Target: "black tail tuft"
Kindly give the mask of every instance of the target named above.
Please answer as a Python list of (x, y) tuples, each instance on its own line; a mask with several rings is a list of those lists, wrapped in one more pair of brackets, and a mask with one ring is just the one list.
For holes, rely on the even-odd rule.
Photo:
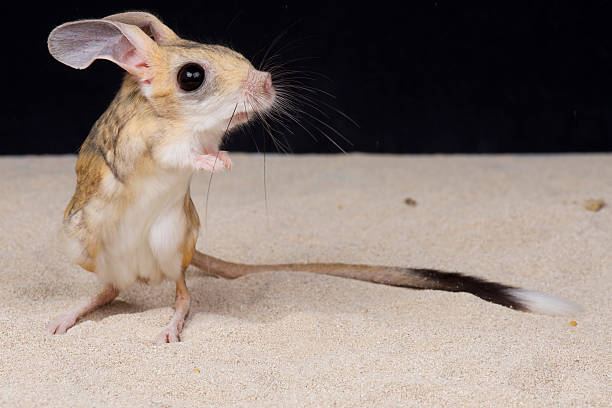
[(454, 272), (446, 272), (429, 269), (410, 269), (411, 272), (419, 276), (429, 283), (430, 287), (420, 287), (426, 289), (435, 289), (456, 292), (467, 292), (485, 300), (491, 302), (513, 309), (521, 311), (529, 311), (529, 309), (516, 298), (513, 294), (517, 288), (506, 285)]

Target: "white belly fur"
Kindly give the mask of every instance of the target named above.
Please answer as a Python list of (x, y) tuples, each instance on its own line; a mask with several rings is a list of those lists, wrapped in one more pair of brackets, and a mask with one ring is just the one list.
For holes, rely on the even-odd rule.
[[(119, 289), (124, 289), (139, 278), (152, 282), (158, 282), (165, 278), (175, 280), (180, 277), (182, 257), (181, 247), (184, 242), (187, 230), (187, 223), (184, 208), (184, 201), (191, 177), (191, 172), (164, 171), (135, 180), (130, 180), (129, 190), (130, 196), (126, 197), (119, 191), (120, 200), (114, 199), (110, 201), (94, 200), (86, 205), (86, 216), (91, 226), (98, 226), (99, 249), (95, 261), (95, 271), (104, 282), (112, 284)], [(109, 185), (104, 187), (121, 189), (126, 187)]]

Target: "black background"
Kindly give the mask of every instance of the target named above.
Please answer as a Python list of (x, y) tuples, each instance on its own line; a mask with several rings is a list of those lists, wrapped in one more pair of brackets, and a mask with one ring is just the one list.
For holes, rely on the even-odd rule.
[[(246, 55), (257, 66), (269, 46), (286, 68), (306, 73), (311, 79), (296, 75), (303, 85), (318, 89), (301, 93), (315, 99), (318, 109), (301, 104), (307, 114), (300, 119), (316, 140), (298, 125), (275, 126), (276, 137), (296, 152), (336, 152), (340, 151), (325, 135), (333, 139), (346, 151), (435, 153), (478, 152), (573, 152), (612, 151), (612, 8), (609, 1), (544, 2), (471, 4), (457, 1), (415, 1), (402, 5), (373, 1), (363, 5), (302, 2), (238, 2), (209, 0), (196, 2), (181, 1), (59, 4), (12, 3), (3, 9), (3, 107), (1, 111), (2, 135), (1, 154), (75, 153), (98, 116), (103, 112), (121, 83), (122, 70), (108, 61), (98, 61), (82, 72), (55, 62), (46, 49), (46, 36), (56, 25), (76, 19), (101, 17), (121, 11), (141, 9), (156, 13), (183, 38), (227, 45)], [(247, 131), (235, 133), (225, 147), (230, 150), (252, 151), (263, 148), (264, 134), (261, 126), (253, 126)], [(348, 143), (332, 131), (332, 127), (353, 143)], [(335, 109), (355, 119), (357, 127)], [(266, 150), (275, 150), (268, 137)]]

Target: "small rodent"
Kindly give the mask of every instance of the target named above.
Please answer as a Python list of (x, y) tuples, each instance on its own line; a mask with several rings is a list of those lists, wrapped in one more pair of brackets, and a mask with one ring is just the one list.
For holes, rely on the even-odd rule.
[(75, 192), (65, 211), (61, 235), (70, 259), (85, 269), (95, 273), (106, 285), (103, 291), (87, 302), (58, 316), (48, 324), (48, 330), (55, 334), (65, 333), (83, 315), (110, 302), (124, 289), (137, 280), (152, 282), (170, 279), (176, 282), (175, 314), (157, 338), (160, 343), (177, 342), (191, 303), (183, 273), (189, 264), (229, 279), (263, 271), (306, 271), (404, 287), (469, 292), (486, 300), (519, 310), (558, 314), (577, 311), (576, 305), (548, 295), (515, 288), (460, 274), (427, 269), (337, 264), (246, 265), (226, 262), (195, 251), (200, 222), (190, 195), (190, 183), (193, 173), (198, 170), (213, 172), (232, 167), (227, 152), (218, 151), (226, 131), (247, 122), (252, 116), (275, 109), (276, 91), (269, 73), (256, 70), (248, 60), (240, 54), (223, 46), (202, 44), (182, 39), (153, 15), (145, 12), (127, 12), (100, 19), (73, 21), (59, 26), (50, 33), (48, 45), (51, 56), (73, 68), (84, 69), (97, 59), (108, 59), (127, 71), (123, 84), (112, 103), (94, 125), (80, 150), (76, 166), (77, 183)]

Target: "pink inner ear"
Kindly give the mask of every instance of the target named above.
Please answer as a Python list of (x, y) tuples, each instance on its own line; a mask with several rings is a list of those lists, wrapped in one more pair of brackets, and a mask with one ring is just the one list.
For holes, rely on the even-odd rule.
[(131, 50), (124, 54), (122, 59), (124, 64), (138, 68), (143, 67), (148, 67), (148, 65), (144, 58), (140, 55), (136, 49), (135, 48)]
[(112, 54), (113, 59), (122, 67), (131, 74), (137, 77), (141, 80), (146, 81), (150, 83), (151, 75), (148, 62), (147, 62), (143, 53), (133, 46), (125, 37), (121, 37), (118, 43), (113, 47)]

